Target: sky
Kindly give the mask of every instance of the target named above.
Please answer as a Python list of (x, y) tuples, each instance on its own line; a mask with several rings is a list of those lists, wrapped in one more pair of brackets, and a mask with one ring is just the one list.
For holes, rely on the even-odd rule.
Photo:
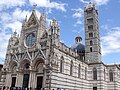
[[(14, 31), (17, 31), (18, 34), (20, 34), (22, 24), (27, 14), (27, 18), (29, 18), (33, 9), (35, 4), (37, 4), (36, 11), (38, 18), (39, 18), (41, 13), (43, 9), (45, 9), (47, 24), (47, 28), (49, 27), (49, 23), (54, 17), (57, 20), (60, 26), (60, 37), (61, 41), (65, 43), (69, 47), (75, 44), (75, 38), (78, 34), (79, 31), (80, 33), (80, 34), (83, 39), (83, 44), (85, 44), (84, 38), (85, 40), (84, 31), (84, 3), (88, 4), (90, 0), (0, 0), (0, 46), (0, 63), (3, 64), (7, 48), (8, 41)], [(120, 63), (120, 21), (119, 16), (120, 18), (120, 0), (93, 0), (99, 13), (99, 26), (101, 39), (102, 55), (102, 61), (106, 64), (113, 64)]]

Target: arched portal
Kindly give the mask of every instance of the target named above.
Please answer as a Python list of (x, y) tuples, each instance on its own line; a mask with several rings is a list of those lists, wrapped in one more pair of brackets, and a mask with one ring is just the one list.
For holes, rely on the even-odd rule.
[(29, 83), (30, 71), (30, 61), (28, 60), (23, 60), (22, 62), (21, 60), (20, 67), (21, 68), (23, 75), (23, 80), (22, 87), (27, 88), (29, 87)]
[(45, 63), (43, 58), (39, 58), (35, 60), (34, 59), (33, 66), (36, 71), (36, 86), (37, 90), (41, 90), (44, 86), (44, 81), (45, 83), (44, 79), (45, 81), (45, 73), (44, 69)]
[(12, 60), (9, 64), (9, 70), (10, 70), (12, 74), (11, 75), (11, 87), (15, 87), (16, 82), (17, 70), (17, 66), (18, 66), (16, 61), (14, 60)]

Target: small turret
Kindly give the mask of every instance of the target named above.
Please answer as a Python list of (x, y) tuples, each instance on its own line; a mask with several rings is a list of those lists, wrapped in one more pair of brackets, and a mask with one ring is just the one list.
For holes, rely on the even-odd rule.
[(17, 50), (19, 43), (19, 39), (17, 38), (19, 38), (17, 34), (16, 29), (15, 31), (12, 36), (11, 36), (9, 40), (8, 46), (7, 50), (8, 48), (7, 53), (7, 54), (12, 53), (18, 51), (18, 48)]
[(43, 32), (46, 31), (46, 19), (45, 10), (43, 8), (43, 10), (40, 17), (40, 25), (41, 29)]
[(17, 35), (16, 29), (14, 33), (13, 32), (13, 37), (16, 37)]
[(52, 44), (57, 45), (55, 46), (59, 46), (60, 40), (60, 29), (58, 24), (55, 18), (51, 21), (53, 22), (50, 22), (50, 24), (49, 35), (51, 36), (52, 40)]
[(81, 37), (79, 32), (78, 31), (78, 35), (75, 39), (76, 44), (80, 44), (78, 43), (82, 44), (82, 37)]

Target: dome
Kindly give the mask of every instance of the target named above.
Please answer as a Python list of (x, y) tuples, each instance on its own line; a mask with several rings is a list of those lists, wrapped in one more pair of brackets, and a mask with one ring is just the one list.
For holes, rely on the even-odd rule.
[(79, 43), (78, 43), (74, 45), (70, 48), (74, 51), (78, 50), (76, 51), (80, 53), (85, 52), (85, 46), (83, 44)]
[(82, 37), (78, 36), (74, 39), (77, 40), (79, 39), (82, 40)]
[(82, 38), (79, 33), (78, 31), (78, 35), (75, 39), (75, 45), (74, 45), (70, 48), (74, 51), (78, 51), (76, 52), (81, 53), (85, 52), (85, 48), (83, 44), (82, 43)]

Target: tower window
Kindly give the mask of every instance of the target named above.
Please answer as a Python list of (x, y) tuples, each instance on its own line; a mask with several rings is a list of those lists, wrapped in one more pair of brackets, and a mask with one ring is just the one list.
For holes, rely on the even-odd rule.
[(92, 14), (92, 10), (87, 10), (87, 14)]
[(89, 37), (93, 37), (93, 33), (89, 33)]
[(89, 23), (93, 23), (93, 18), (89, 18), (91, 19), (87, 19), (88, 24)]
[(93, 25), (89, 25), (91, 26), (88, 26), (88, 30), (93, 30)]
[(92, 46), (93, 45), (93, 41), (90, 41), (90, 45)]
[(93, 80), (97, 80), (97, 69), (95, 68), (93, 68)]
[(90, 52), (92, 52), (93, 51), (91, 46), (90, 48)]

